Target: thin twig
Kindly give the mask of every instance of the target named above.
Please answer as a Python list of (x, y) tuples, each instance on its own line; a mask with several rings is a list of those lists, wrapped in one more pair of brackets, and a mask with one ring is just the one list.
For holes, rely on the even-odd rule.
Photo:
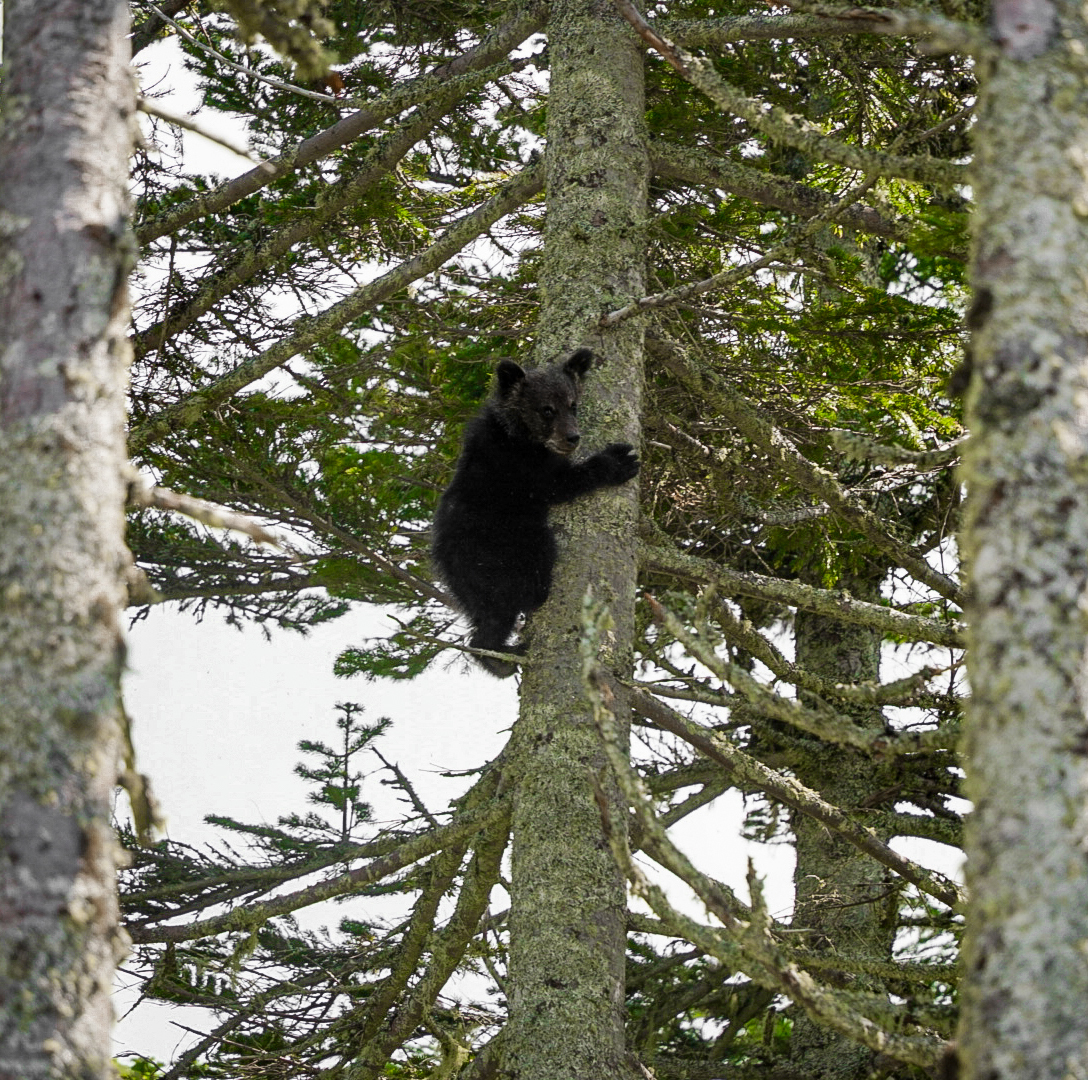
[(340, 108), (344, 103), (335, 97), (310, 90), (260, 74), (252, 69), (235, 63), (218, 51), (200, 41), (183, 26), (160, 10), (154, 3), (146, 2), (146, 6), (167, 24), (172, 27), (191, 44), (236, 72), (257, 80), (275, 88)]
[(137, 99), (137, 108), (148, 115), (158, 118), (172, 125), (180, 127), (228, 149), (241, 157), (251, 161), (255, 160), (251, 155), (247, 148), (225, 136), (216, 133), (202, 126), (187, 116), (167, 110), (150, 98), (140, 95)]

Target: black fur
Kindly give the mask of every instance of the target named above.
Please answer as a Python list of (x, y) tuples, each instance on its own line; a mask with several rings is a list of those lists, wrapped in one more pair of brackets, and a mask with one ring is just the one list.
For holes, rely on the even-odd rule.
[[(527, 373), (510, 359), (497, 364), (497, 390), (467, 427), (454, 477), (440, 500), (434, 524), (433, 557), (437, 571), (473, 625), (470, 645), (503, 652), (520, 614), (530, 614), (544, 603), (550, 590), (556, 554), (556, 542), (548, 521), (548, 508), (606, 486), (622, 484), (636, 475), (640, 466), (631, 444), (615, 443), (578, 464), (569, 460), (580, 439), (576, 415), (582, 380), (593, 362), (593, 352), (580, 348), (559, 364)], [(498, 678), (513, 674), (514, 665), (491, 658), (480, 658), (480, 663)]]

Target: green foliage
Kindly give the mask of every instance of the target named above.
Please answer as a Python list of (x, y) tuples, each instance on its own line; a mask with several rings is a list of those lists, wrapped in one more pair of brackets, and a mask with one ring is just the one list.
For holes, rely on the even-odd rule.
[[(150, 1058), (142, 1057), (137, 1057), (129, 1064), (116, 1059), (112, 1062), (117, 1075), (123, 1080), (159, 1080), (168, 1074), (167, 1066)], [(209, 1078), (221, 1075), (218, 1071), (203, 1065), (196, 1064), (189, 1067), (186, 1075), (195, 1079), (207, 1077)]]
[(325, 73), (335, 57), (321, 48), (319, 41), (334, 32), (334, 24), (322, 16), (325, 0), (240, 0), (221, 0), (220, 6), (230, 11), (237, 22), (240, 35), (247, 43), (262, 35), (280, 54), (292, 60), (302, 78), (315, 78)]
[(156, 1080), (164, 1074), (165, 1068), (162, 1064), (147, 1058), (138, 1058), (130, 1065), (118, 1061), (114, 1061), (114, 1067), (118, 1075), (123, 1080)]
[(356, 703), (338, 703), (337, 708), (341, 714), (336, 721), (342, 736), (342, 745), (334, 749), (320, 742), (304, 740), (299, 743), (299, 750), (320, 760), (318, 765), (310, 766), (300, 763), (295, 768), (297, 775), (315, 784), (315, 789), (307, 796), (310, 802), (320, 807), (327, 807), (339, 815), (339, 828), (316, 814), (308, 815), (303, 819), (293, 814), (282, 820), (290, 829), (311, 831), (318, 835), (333, 832), (342, 843), (350, 840), (357, 828), (371, 819), (371, 807), (359, 799), (362, 774), (351, 769), (353, 759), (391, 725), (389, 718), (382, 718), (376, 724), (362, 725), (359, 720), (364, 708)]
[[(289, 67), (265, 49), (240, 44), (228, 19), (186, 8), (177, 18), (197, 39), (180, 44), (209, 112), (243, 116), (256, 154), (287, 158), (323, 139), (317, 158), (211, 211), (209, 201), (145, 247), (137, 291), (131, 418), (140, 465), (162, 484), (253, 516), (285, 539), (283, 549), (265, 548), (152, 509), (132, 514), (129, 537), (139, 564), (164, 599), (200, 616), (212, 604), (232, 618), (302, 631), (367, 602), (395, 613), (393, 633), (339, 653), (338, 676), (408, 680), (447, 658), (459, 630), (431, 581), (427, 535), (438, 493), (449, 479), (463, 425), (487, 394), (500, 357), (535, 362), (545, 206), (533, 198), (424, 267), (416, 261), (544, 150), (549, 54), (538, 38), (503, 42), (484, 77), (451, 85), (442, 70), (516, 15), (519, 5), (461, 0), (331, 1), (322, 46), (338, 56), (337, 81), (291, 89)], [(958, 608), (900, 565), (902, 550), (938, 562), (956, 525), (960, 498), (951, 456), (931, 468), (844, 454), (835, 433), (914, 453), (942, 448), (962, 435), (959, 404), (946, 389), (962, 353), (967, 205), (963, 194), (893, 176), (859, 175), (718, 108), (651, 52), (644, 85), (652, 157), (645, 254), (648, 293), (660, 294), (734, 270), (730, 284), (647, 310), (640, 535), (649, 553), (641, 582), (733, 663), (792, 701), (819, 698), (829, 711), (858, 716), (848, 655), (815, 693), (784, 659), (796, 611), (769, 590), (700, 591), (724, 573), (865, 594), (870, 604), (950, 623)], [(339, 705), (336, 743), (301, 743), (310, 808), (267, 825), (211, 816), (225, 841), (203, 851), (173, 841), (133, 851), (125, 908), (134, 926), (155, 929), (230, 909), (237, 922), (176, 946), (149, 939), (138, 951), (150, 997), (205, 1006), (234, 1027), (186, 1075), (273, 1076), (348, 1071), (401, 1022), (405, 1031), (379, 1067), (388, 1076), (450, 1075), (452, 1045), (482, 1046), (504, 1022), (504, 918), (482, 919), (457, 964), (494, 984), (496, 1005), (453, 1019), (425, 977), (442, 952), (453, 895), (480, 852), (460, 839), (349, 890), (337, 930), (315, 932), (284, 916), (245, 920), (261, 902), (350, 873), (420, 837), (418, 817), (379, 836), (363, 797), (360, 757), (388, 723), (363, 724), (360, 705)], [(667, 7), (661, 29), (708, 57), (728, 85), (858, 148), (958, 162), (964, 158), (976, 77), (965, 58), (926, 55), (890, 36), (816, 34), (715, 42), (734, 17), (778, 18), (757, 5), (690, 0)], [(797, 1009), (690, 944), (650, 936), (634, 940), (629, 957), (630, 1044), (672, 1076), (715, 1069), (805, 1075), (804, 1065), (785, 1064)], [(763, 763), (821, 791), (846, 751), (767, 718), (688, 655), (642, 607), (634, 646), (642, 682)], [(925, 831), (899, 804), (921, 807), (936, 836), (955, 834), (957, 779), (944, 752), (875, 762), (845, 810), (881, 836)], [(642, 717), (648, 737), (637, 761), (666, 816), (725, 785), (719, 768)], [(168, 146), (137, 157), (137, 223), (150, 236), (161, 216), (216, 197), (218, 179), (172, 157)], [(901, 960), (946, 960), (957, 932), (940, 906), (906, 893), (885, 926)], [(941, 1010), (955, 997), (937, 977), (925, 991), (895, 975), (843, 970), (828, 978)], [(790, 843), (793, 812), (758, 790), (747, 790), (746, 836), (757, 842)], [(954, 700), (925, 690), (880, 714), (889, 731), (949, 723)], [(798, 964), (851, 955), (851, 929), (821, 927), (819, 941), (776, 925)], [(402, 268), (403, 275), (340, 318), (338, 304)], [(402, 901), (389, 921), (373, 917), (359, 898)], [(247, 377), (268, 350), (288, 343), (276, 365)], [(694, 568), (670, 572), (660, 552), (696, 559)], [(371, 118), (340, 141), (332, 136), (361, 110)], [(481, 783), (504, 768), (480, 762)]]
[[(282, 885), (298, 886), (322, 876), (342, 875), (375, 852), (369, 806), (361, 800), (360, 757), (389, 726), (388, 719), (362, 724), (363, 706), (341, 702), (335, 724), (341, 741), (336, 748), (319, 741), (302, 740), (298, 748), (316, 764), (300, 763), (295, 770), (310, 786), (308, 801), (318, 810), (281, 817), (275, 826), (246, 824), (217, 814), (206, 818), (224, 832), (228, 842), (200, 849), (167, 839), (147, 849), (126, 829), (120, 835), (133, 858), (122, 874), (122, 902), (128, 920), (149, 928), (184, 913), (225, 904), (242, 913)], [(342, 994), (368, 993), (367, 956), (385, 932), (374, 921), (348, 916), (336, 932), (303, 930), (291, 915), (254, 919), (244, 931), (233, 925), (195, 941), (137, 946), (137, 960), (147, 973), (141, 992), (156, 1000), (199, 1006), (244, 1020), (218, 1055), (188, 1067), (187, 1077), (235, 1075), (238, 1069), (260, 1068), (289, 1054), (298, 1021), (281, 1021), (265, 1011), (274, 1002), (287, 1011), (297, 997), (300, 1018), (312, 1008), (328, 1010)], [(131, 1077), (158, 1077), (154, 1062), (138, 1061), (128, 1068)], [(399, 891), (395, 883), (383, 882), (377, 889), (355, 888), (352, 895)], [(395, 929), (381, 947), (389, 948), (398, 935)]]
[(439, 624), (427, 614), (419, 614), (402, 624), (403, 628), (386, 638), (375, 640), (368, 649), (349, 648), (342, 651), (336, 659), (334, 670), (339, 677), (363, 675), (370, 679), (378, 678), (411, 679), (425, 670), (445, 648), (437, 636)]

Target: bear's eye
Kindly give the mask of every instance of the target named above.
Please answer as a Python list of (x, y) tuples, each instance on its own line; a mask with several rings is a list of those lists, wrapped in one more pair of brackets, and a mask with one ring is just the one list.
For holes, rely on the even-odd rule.
[(547, 405), (540, 408), (540, 413), (543, 418), (547, 420), (552, 420), (556, 415), (556, 410), (553, 406)]

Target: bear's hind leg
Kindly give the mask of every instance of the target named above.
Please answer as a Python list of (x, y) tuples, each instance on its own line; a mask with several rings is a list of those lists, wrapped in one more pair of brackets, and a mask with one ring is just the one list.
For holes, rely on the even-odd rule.
[[(474, 631), (469, 642), (472, 647), (502, 652), (524, 653), (524, 645), (508, 646), (507, 641), (514, 628), (518, 612), (488, 612), (473, 618)], [(475, 657), (482, 667), (498, 678), (506, 678), (514, 674), (518, 666), (511, 662), (489, 657)]]

